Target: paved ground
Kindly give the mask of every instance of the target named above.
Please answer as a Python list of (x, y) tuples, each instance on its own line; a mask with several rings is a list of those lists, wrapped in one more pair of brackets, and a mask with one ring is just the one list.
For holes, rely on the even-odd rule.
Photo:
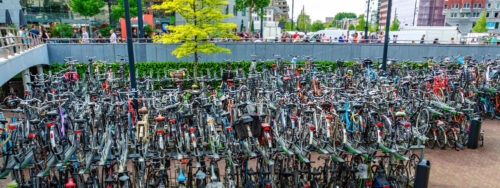
[[(431, 161), (431, 171), (429, 187), (451, 187), (455, 188), (460, 187), (465, 187), (469, 188), (476, 187), (481, 188), (500, 187), (499, 183), (500, 179), (500, 121), (495, 121), (488, 120), (483, 121), (482, 128), (485, 132), (484, 146), (477, 149), (476, 150), (466, 149), (462, 151), (457, 151), (449, 149), (445, 150), (435, 149), (434, 150), (428, 149), (425, 152), (425, 158)], [(9, 176), (8, 179), (0, 180), (0, 188), (6, 187), (5, 184), (11, 181)], [(10, 117), (10, 114), (5, 116)]]
[(425, 158), (431, 161), (430, 187), (479, 187), (483, 188), (490, 187), (500, 187), (499, 183), (500, 179), (499, 170), (500, 172), (500, 121), (483, 121), (482, 128), (485, 132), (484, 146), (475, 150), (465, 149), (464, 151), (444, 150), (440, 150), (436, 149), (432, 150), (426, 150)]

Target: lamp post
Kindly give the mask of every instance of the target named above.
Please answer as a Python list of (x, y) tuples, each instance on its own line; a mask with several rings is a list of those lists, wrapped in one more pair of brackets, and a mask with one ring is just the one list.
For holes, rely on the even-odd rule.
[(387, 65), (387, 56), (388, 50), (389, 36), (390, 26), (391, 14), (392, 4), (392, 0), (388, 0), (388, 6), (386, 22), (385, 37), (383, 53), (383, 62), (382, 67), (383, 71), (386, 71)]
[(292, 0), (292, 10), (291, 25), (291, 29), (290, 27), (291, 31), (293, 31), (294, 25), (294, 0)]
[[(135, 68), (135, 62), (133, 46), (132, 41), (131, 25), (130, 16), (129, 0), (124, 0), (124, 4), (126, 31), (127, 47), (128, 51), (129, 63), (129, 70), (131, 85), (131, 91), (136, 93), (135, 94), (135, 98), (137, 98), (138, 97), (136, 81)], [(137, 107), (136, 103), (135, 106)]]
[(144, 34), (143, 21), (142, 4), (142, 0), (137, 0), (137, 15), (138, 21), (139, 33), (139, 37), (140, 39), (144, 38)]
[(368, 20), (369, 16), (370, 4), (371, 0), (367, 0), (367, 10), (366, 19), (365, 32), (365, 36), (364, 37), (366, 41), (368, 38), (368, 34), (369, 18)]

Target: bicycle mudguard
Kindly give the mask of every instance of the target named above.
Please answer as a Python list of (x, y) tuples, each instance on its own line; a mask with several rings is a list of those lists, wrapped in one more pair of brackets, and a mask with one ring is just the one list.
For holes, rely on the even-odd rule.
[(408, 157), (404, 156), (401, 155), (396, 152), (397, 153), (393, 153), (393, 155), (396, 159), (405, 161), (409, 161), (410, 159)]
[(35, 176), (39, 177), (39, 178), (49, 174), (51, 168), (54, 164), (56, 161), (56, 157), (51, 153), (48, 158), (46, 165), (46, 168), (42, 171), (41, 171)]
[(22, 162), (20, 167), (19, 164), (16, 164), (14, 167), (14, 169), (24, 168), (30, 163), (34, 156), (34, 152), (30, 149), (26, 155), (25, 156), (23, 161)]
[(359, 150), (352, 147), (349, 143), (345, 143), (344, 146), (350, 153), (358, 154), (362, 154), (363, 153)]
[(78, 174), (82, 175), (88, 172), (88, 168), (89, 169), (94, 157), (95, 152), (93, 151), (88, 153), (87, 154), (85, 160), (85, 168), (80, 170), (78, 173)]
[(55, 166), (60, 167), (61, 167), (67, 164), (67, 163), (76, 150), (77, 149), (73, 146), (69, 147), (67, 147), (66, 151), (64, 153), (64, 157), (62, 162), (60, 162)]

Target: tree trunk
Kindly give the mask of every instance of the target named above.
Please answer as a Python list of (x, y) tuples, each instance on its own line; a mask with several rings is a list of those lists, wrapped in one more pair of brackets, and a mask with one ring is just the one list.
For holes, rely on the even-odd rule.
[[(194, 58), (193, 73), (194, 71), (193, 75), (194, 73), (193, 77), (194, 81), (197, 85), (198, 82), (197, 81), (197, 71), (198, 67), (197, 69), (198, 63), (198, 52), (196, 51), (194, 53)], [(194, 48), (196, 49), (196, 47)]]
[(252, 26), (253, 22), (252, 18), (254, 17), (252, 16), (253, 10), (253, 6), (250, 6), (249, 9), (249, 27), (247, 29), (248, 33), (250, 33), (250, 35), (253, 35)]

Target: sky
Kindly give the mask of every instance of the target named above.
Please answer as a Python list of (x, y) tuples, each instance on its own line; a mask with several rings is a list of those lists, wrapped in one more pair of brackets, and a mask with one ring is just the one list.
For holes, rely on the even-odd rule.
[[(334, 17), (336, 13), (341, 12), (352, 12), (357, 14), (355, 15), (359, 15), (366, 11), (366, 0), (294, 0), (295, 4), (294, 11), (294, 19), (296, 20), (298, 13), (299, 15), (304, 5), (306, 14), (310, 16), (312, 22), (319, 20), (323, 22), (325, 21), (325, 17)], [(292, 0), (287, 0), (290, 10), (292, 9)], [(290, 15), (291, 17), (291, 10)]]

